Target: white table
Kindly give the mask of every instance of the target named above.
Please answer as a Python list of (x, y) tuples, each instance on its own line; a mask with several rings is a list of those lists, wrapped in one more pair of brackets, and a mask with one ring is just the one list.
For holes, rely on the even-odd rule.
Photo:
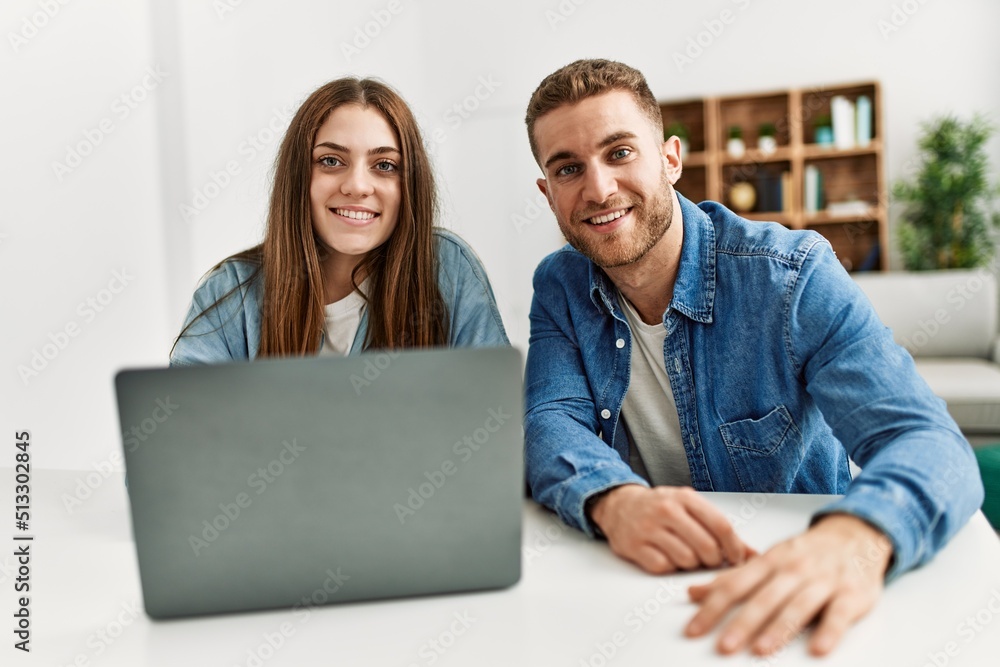
[[(769, 660), (743, 654), (727, 658), (714, 654), (715, 634), (695, 641), (681, 637), (681, 628), (695, 611), (684, 592), (689, 584), (709, 580), (711, 572), (652, 578), (614, 557), (605, 544), (589, 540), (531, 502), (525, 503), (522, 582), (505, 591), (316, 607), (307, 614), (284, 610), (152, 623), (144, 613), (122, 474), (113, 473), (69, 514), (64, 501), (86, 485), (87, 472), (34, 470), (32, 476), (31, 655), (14, 650), (11, 629), (3, 630), (2, 665), (244, 666), (305, 665), (552, 665), (610, 667), (621, 665), (774, 665), (983, 666), (1000, 664), (1000, 542), (980, 513), (928, 567), (908, 574), (889, 586), (878, 607), (854, 629), (835, 653), (823, 662), (809, 657), (801, 638)], [(827, 501), (826, 497), (728, 494), (712, 494), (712, 499), (727, 513), (740, 517), (739, 532), (759, 551), (805, 528), (810, 512)], [(0, 550), (0, 604), (9, 629), (15, 604), (12, 518), (0, 536), (10, 546)], [(0, 467), (2, 506), (12, 508), (13, 471)]]

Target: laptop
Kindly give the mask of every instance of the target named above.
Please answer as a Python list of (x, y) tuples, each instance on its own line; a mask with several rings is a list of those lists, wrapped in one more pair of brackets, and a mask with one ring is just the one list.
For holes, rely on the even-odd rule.
[(164, 618), (500, 588), (519, 581), (523, 499), (522, 360), (515, 348), (414, 350), (339, 358), (319, 357), (120, 371), (115, 378), (133, 526), (145, 608), (151, 618)]

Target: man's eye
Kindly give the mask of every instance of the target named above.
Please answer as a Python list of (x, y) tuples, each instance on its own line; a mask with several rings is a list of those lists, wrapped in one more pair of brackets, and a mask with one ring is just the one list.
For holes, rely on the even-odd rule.
[(619, 160), (629, 156), (632, 152), (631, 149), (625, 148), (620, 148), (613, 151), (612, 156), (613, 159)]
[(341, 166), (343, 163), (337, 158), (333, 156), (323, 156), (316, 161), (320, 164), (325, 167), (332, 167)]
[(566, 176), (575, 174), (578, 169), (576, 165), (566, 165), (559, 168), (556, 172), (556, 176)]
[(398, 170), (398, 166), (394, 163), (388, 160), (383, 160), (375, 164), (375, 170), (390, 173), (394, 172)]

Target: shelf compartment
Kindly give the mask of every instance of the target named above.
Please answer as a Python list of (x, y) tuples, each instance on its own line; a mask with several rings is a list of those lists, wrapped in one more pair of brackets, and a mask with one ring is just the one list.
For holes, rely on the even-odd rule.
[(803, 128), (803, 141), (807, 144), (813, 144), (817, 119), (824, 115), (831, 116), (831, 100), (834, 96), (841, 95), (849, 99), (852, 103), (856, 103), (858, 97), (863, 95), (868, 97), (872, 104), (872, 141), (880, 139), (882, 135), (880, 124), (879, 93), (877, 83), (869, 82), (868, 83), (848, 84), (836, 86), (811, 88), (802, 90), (800, 116)]
[(791, 131), (789, 93), (784, 92), (772, 94), (723, 97), (719, 102), (719, 147), (724, 150), (729, 137), (728, 133), (731, 126), (739, 126), (742, 131), (742, 138), (748, 150), (756, 150), (760, 125), (767, 123), (774, 124), (776, 131), (776, 142), (779, 148), (789, 146), (791, 142)]
[[(751, 214), (771, 214), (794, 211), (794, 180), (791, 176), (792, 172), (791, 162), (786, 160), (781, 162), (733, 164), (723, 167), (722, 181), (723, 204), (742, 215)], [(733, 207), (730, 194), (733, 185), (746, 182), (755, 187), (755, 206), (749, 211), (741, 211)], [(783, 180), (782, 176), (785, 173), (789, 174)], [(783, 199), (788, 205), (783, 205)]]
[(869, 210), (877, 210), (880, 201), (884, 201), (877, 169), (877, 154), (861, 154), (857, 155), (831, 157), (820, 159), (809, 159), (805, 161), (806, 166), (815, 166), (820, 172), (822, 177), (823, 207), (818, 211), (811, 213), (807, 211), (806, 216), (821, 215), (826, 207), (832, 202), (860, 201), (868, 204)]
[(689, 100), (659, 104), (661, 116), (665, 133), (672, 122), (679, 122), (687, 128), (689, 135), (689, 151), (691, 155), (707, 150), (705, 120), (705, 100)]

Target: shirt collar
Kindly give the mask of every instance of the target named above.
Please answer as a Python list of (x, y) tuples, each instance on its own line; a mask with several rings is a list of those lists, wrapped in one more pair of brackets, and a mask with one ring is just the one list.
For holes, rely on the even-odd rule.
[[(691, 319), (705, 324), (713, 322), (713, 310), (716, 281), (716, 249), (714, 225), (708, 214), (678, 192), (677, 198), (680, 205), (684, 229), (680, 266), (670, 307)], [(614, 315), (618, 315), (616, 288), (601, 268), (590, 261), (590, 296), (596, 307), (605, 309)]]

